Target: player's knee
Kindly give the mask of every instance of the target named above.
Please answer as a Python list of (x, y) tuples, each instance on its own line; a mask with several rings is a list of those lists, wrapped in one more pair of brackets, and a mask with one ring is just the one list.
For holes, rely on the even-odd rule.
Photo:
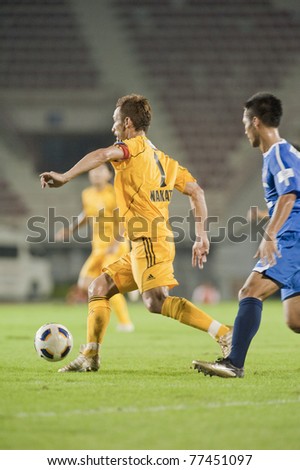
[(166, 294), (160, 293), (160, 295), (144, 295), (142, 296), (145, 307), (147, 308), (149, 312), (158, 314), (161, 313), (162, 306), (166, 298)]
[(290, 329), (294, 332), (299, 334), (300, 332), (300, 318), (297, 318), (289, 317), (286, 319), (286, 323), (289, 329)]
[(142, 295), (142, 298), (145, 306), (148, 310), (149, 312), (154, 313), (161, 313), (163, 303), (168, 296), (168, 289), (164, 287), (157, 287), (159, 288), (154, 288), (144, 292)]
[(264, 290), (263, 290), (258, 286), (253, 285), (249, 284), (245, 284), (240, 290), (238, 294), (238, 300), (240, 301), (246, 298), (250, 297), (260, 299), (258, 300), (264, 301), (271, 294)]
[(152, 298), (148, 297), (150, 298), (144, 299), (144, 304), (148, 311), (152, 313), (160, 313), (161, 307), (159, 299), (151, 297)]
[(300, 332), (300, 326), (299, 324), (297, 325), (293, 323), (287, 323), (287, 326), (294, 332), (299, 334)]
[(247, 297), (251, 296), (250, 295), (251, 290), (248, 285), (244, 285), (239, 291), (238, 296), (238, 300), (240, 301)]
[(290, 329), (295, 333), (299, 334), (300, 332), (300, 326), (296, 326), (292, 325), (294, 326), (289, 326)]
[(108, 296), (109, 288), (108, 281), (106, 278), (106, 274), (103, 274), (97, 278), (93, 281), (90, 284), (88, 288), (88, 294), (89, 300), (94, 297), (106, 297)]

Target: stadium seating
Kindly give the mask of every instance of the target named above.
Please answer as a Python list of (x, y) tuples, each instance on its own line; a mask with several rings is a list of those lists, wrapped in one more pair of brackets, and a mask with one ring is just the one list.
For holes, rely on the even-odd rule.
[[(35, 215), (48, 217), (47, 207), (55, 208), (55, 214), (70, 218), (80, 210), (80, 194), (87, 181), (85, 177), (79, 178), (59, 191), (41, 191), (37, 176), (39, 172), (50, 168), (62, 171), (75, 162), (86, 150), (87, 144), (93, 146), (98, 138), (110, 144), (111, 106), (121, 94), (137, 91), (148, 95), (154, 108), (154, 120), (150, 130), (150, 138), (191, 170), (205, 190), (210, 214), (228, 220), (232, 213), (245, 215), (250, 202), (257, 204), (255, 190), (246, 192), (249, 185), (260, 189), (260, 159), (253, 159), (253, 152), (244, 138), (241, 117), (244, 99), (259, 90), (269, 90), (282, 96), (288, 114), (288, 132), (282, 135), (297, 142), (299, 133), (297, 102), (300, 48), (300, 18), (284, 0), (100, 0), (0, 0), (0, 92), (1, 100), (0, 135), (1, 165), (5, 174), (1, 176), (0, 187), (3, 198), (0, 204), (0, 215), (21, 214), (28, 208), (25, 220)], [(184, 264), (189, 257), (182, 244), (178, 244), (177, 269), (191, 274), (181, 280), (182, 296), (190, 291), (193, 272)], [(216, 273), (230, 284), (234, 278), (241, 279), (245, 273), (223, 273), (222, 266), (228, 267), (222, 254), (205, 271), (207, 277)], [(171, 212), (186, 216), (186, 199), (174, 196)], [(66, 275), (76, 277), (80, 266), (74, 264), (74, 271), (66, 261)], [(6, 127), (9, 116), (14, 129), (11, 134)], [(248, 271), (248, 260), (238, 266)], [(237, 258), (245, 257), (246, 249), (241, 249)], [(221, 223), (213, 225), (211, 231), (217, 230)], [(17, 136), (21, 147), (16, 149)]]
[[(115, 12), (118, 23), (124, 26), (124, 40), (128, 40), (128, 52), (136, 56), (141, 67), (149, 78), (149, 85), (154, 90), (169, 115), (169, 119), (185, 151), (185, 162), (201, 183), (208, 190), (226, 190), (231, 178), (238, 177), (237, 170), (230, 157), (243, 133), (240, 117), (242, 105), (245, 97), (262, 88), (275, 89), (280, 86), (283, 67), (285, 71), (300, 53), (300, 21), (287, 10), (276, 9), (270, 0), (255, 1), (250, 3), (243, 0), (213, 0), (183, 0), (113, 0), (107, 3)], [(101, 69), (93, 63), (87, 37), (84, 38), (72, 2), (65, 0), (2, 0), (0, 6), (0, 50), (2, 57), (0, 64), (0, 90), (79, 90), (88, 89), (97, 91), (101, 82)]]
[(137, 54), (151, 82), (159, 91), (160, 98), (168, 111), (172, 122), (185, 148), (189, 167), (206, 189), (226, 191), (226, 187), (232, 183), (232, 178), (238, 177), (230, 159), (230, 155), (237, 145), (243, 133), (241, 114), (244, 99), (262, 88), (274, 90), (281, 85), (283, 73), (300, 53), (300, 21), (288, 11), (276, 9), (270, 0), (247, 2), (243, 0), (186, 0), (167, 0), (163, 2), (159, 0), (113, 0), (113, 4), (131, 42), (130, 46)]
[(1, 0), (0, 7), (0, 88), (13, 89), (82, 89), (95, 87), (100, 76), (89, 57), (89, 50), (85, 42), (68, 1), (64, 0)]
[(0, 191), (1, 195), (0, 202), (0, 217), (2, 218), (20, 216), (25, 216), (29, 210), (26, 206), (19, 193), (13, 190), (13, 189), (7, 180), (2, 176), (0, 178)]

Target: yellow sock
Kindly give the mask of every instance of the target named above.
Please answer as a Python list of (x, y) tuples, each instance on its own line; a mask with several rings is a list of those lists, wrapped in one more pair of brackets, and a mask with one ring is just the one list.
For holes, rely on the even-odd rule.
[(89, 301), (89, 306), (87, 324), (87, 349), (95, 349), (90, 344), (97, 345), (102, 343), (110, 318), (110, 309), (109, 300), (104, 297), (99, 297), (93, 298)]
[(161, 314), (165, 316), (173, 318), (184, 324), (188, 325), (209, 333), (213, 337), (217, 340), (231, 329), (224, 325), (223, 325), (215, 320), (203, 311), (195, 306), (189, 301), (183, 298), (168, 296), (163, 304)]
[(121, 294), (117, 294), (110, 298), (109, 302), (117, 317), (120, 324), (125, 324), (127, 325), (132, 323), (129, 314), (127, 304), (125, 297)]

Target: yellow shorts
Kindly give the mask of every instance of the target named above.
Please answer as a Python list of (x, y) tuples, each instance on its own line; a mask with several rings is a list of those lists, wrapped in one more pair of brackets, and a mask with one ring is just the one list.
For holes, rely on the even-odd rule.
[(124, 255), (129, 252), (129, 245), (127, 241), (119, 244), (118, 249), (116, 252), (109, 254), (106, 253), (108, 248), (106, 247), (92, 250), (91, 254), (84, 264), (80, 272), (79, 277), (81, 279), (86, 278), (90, 278), (94, 279), (100, 275), (104, 267), (114, 262)]
[(167, 241), (165, 239), (154, 241), (149, 238), (143, 238), (132, 242), (132, 248), (131, 252), (122, 257), (117, 261), (106, 267), (102, 270), (111, 277), (121, 293), (129, 292), (138, 289), (142, 293), (152, 288), (165, 286), (171, 288), (179, 284), (174, 277), (173, 261), (175, 254), (175, 246), (173, 242)]

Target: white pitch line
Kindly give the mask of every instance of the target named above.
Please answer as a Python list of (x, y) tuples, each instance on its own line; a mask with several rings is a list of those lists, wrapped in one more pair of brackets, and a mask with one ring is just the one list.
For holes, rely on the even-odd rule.
[(25, 419), (23, 418), (31, 418), (40, 417), (38, 418), (65, 417), (77, 415), (85, 416), (83, 415), (120, 414), (149, 413), (158, 413), (172, 411), (184, 411), (202, 409), (209, 409), (237, 407), (252, 407), (275, 406), (280, 406), (292, 404), (300, 404), (300, 398), (291, 400), (285, 399), (270, 400), (265, 402), (244, 401), (238, 402), (210, 402), (192, 406), (183, 404), (179, 405), (169, 406), (139, 407), (132, 406), (126, 407), (104, 407), (92, 409), (77, 409), (60, 412), (56, 411), (34, 412), (21, 412), (11, 415), (0, 414), (0, 417)]

